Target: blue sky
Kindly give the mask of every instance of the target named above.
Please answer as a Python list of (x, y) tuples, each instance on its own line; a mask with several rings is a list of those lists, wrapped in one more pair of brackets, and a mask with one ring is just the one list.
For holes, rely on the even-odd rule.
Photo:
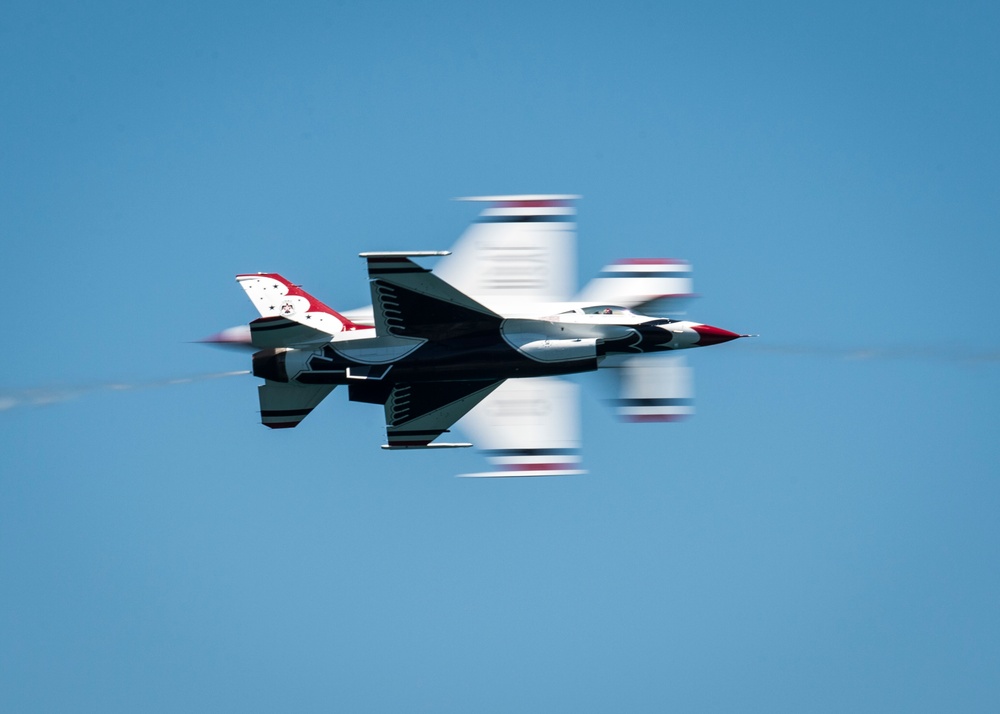
[[(1000, 602), (998, 298), (1000, 12), (990, 3), (621, 3), (597, 8), (571, 3), (91, 3), (7, 3), (0, 26), (0, 230), (13, 316), (0, 357), (0, 709), (7, 711), (819, 711), (995, 711), (1000, 702)], [(163, 386), (162, 381), (247, 369), (247, 357), (189, 343), (255, 315), (232, 276), (240, 272), (281, 271), (336, 308), (368, 302), (360, 250), (447, 249), (476, 212), (453, 196), (535, 192), (578, 193), (581, 282), (615, 257), (686, 257), (695, 267), (694, 319), (760, 337), (693, 353), (699, 414), (682, 425), (619, 425), (593, 397), (583, 405), (586, 477), (478, 482), (451, 478), (482, 466), (475, 452), (383, 453), (381, 410), (333, 395), (298, 430), (276, 433), (259, 426), (254, 378), (245, 375)]]

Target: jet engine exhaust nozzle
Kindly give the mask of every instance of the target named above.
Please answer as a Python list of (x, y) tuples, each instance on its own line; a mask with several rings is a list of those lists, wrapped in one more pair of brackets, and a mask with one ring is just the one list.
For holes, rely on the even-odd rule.
[(283, 348), (270, 348), (254, 353), (252, 360), (252, 372), (254, 376), (276, 382), (289, 382), (285, 363), (287, 350)]

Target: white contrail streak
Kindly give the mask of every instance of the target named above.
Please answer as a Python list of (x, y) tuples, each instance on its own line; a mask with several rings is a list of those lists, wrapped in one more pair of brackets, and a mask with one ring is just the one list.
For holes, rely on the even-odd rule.
[(135, 382), (113, 382), (65, 387), (42, 387), (12, 390), (0, 387), (0, 412), (17, 408), (44, 406), (68, 401), (99, 392), (115, 391), (119, 392), (187, 384), (233, 376), (250, 374), (248, 370), (195, 375), (187, 377)]

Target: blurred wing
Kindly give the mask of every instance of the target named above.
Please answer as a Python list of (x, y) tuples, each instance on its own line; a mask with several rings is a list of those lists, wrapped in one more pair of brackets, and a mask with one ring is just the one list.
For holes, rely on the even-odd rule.
[(576, 219), (575, 196), (563, 195), (470, 197), (458, 200), (484, 202), (488, 204), (452, 248), (452, 254), (440, 261), (434, 270), (435, 274), (479, 302), (500, 313), (518, 312), (521, 307), (541, 302), (564, 302), (574, 293), (576, 280), (576, 254), (575, 241)]
[(600, 273), (583, 288), (575, 300), (588, 303), (618, 305), (633, 309), (644, 315), (658, 316), (675, 315), (682, 313), (683, 302), (693, 296), (692, 266), (684, 260), (651, 258), (647, 259), (624, 259), (604, 267)]
[(608, 370), (617, 381), (617, 396), (609, 400), (621, 420), (629, 422), (664, 422), (677, 421), (694, 414), (693, 371), (682, 356), (641, 355), (626, 357)]
[(494, 471), (464, 475), (472, 477), (520, 477), (573, 475), (585, 473), (580, 467), (579, 393), (577, 385), (555, 377), (509, 380), (468, 414), (459, 424), (459, 428), (470, 434), (478, 447), (494, 467)]

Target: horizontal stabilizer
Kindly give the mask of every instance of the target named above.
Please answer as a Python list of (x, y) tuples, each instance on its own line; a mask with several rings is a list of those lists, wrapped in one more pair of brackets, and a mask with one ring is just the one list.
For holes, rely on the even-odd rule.
[(279, 383), (268, 380), (258, 388), (262, 424), (271, 428), (295, 428), (335, 387), (330, 385), (301, 385), (293, 383)]
[(249, 324), (251, 345), (258, 349), (300, 346), (326, 343), (330, 342), (330, 333), (307, 326), (280, 316), (258, 318)]

